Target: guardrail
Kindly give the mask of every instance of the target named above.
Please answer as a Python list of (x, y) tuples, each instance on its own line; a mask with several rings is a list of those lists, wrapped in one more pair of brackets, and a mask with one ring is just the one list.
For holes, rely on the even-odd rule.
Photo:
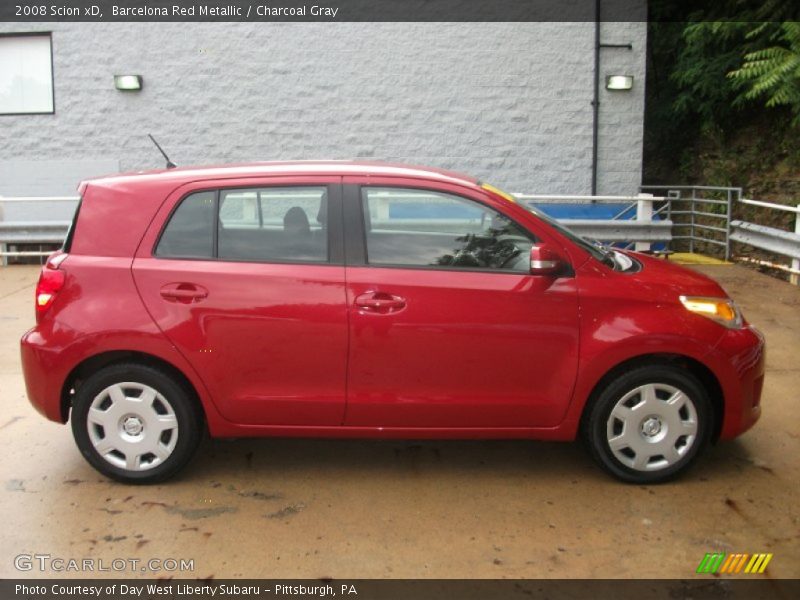
[[(516, 193), (515, 198), (530, 205), (565, 204), (575, 205), (624, 204), (625, 206), (610, 219), (557, 219), (565, 226), (578, 235), (591, 239), (612, 243), (627, 242), (626, 247), (632, 247), (640, 251), (650, 250), (653, 242), (669, 243), (672, 238), (672, 223), (669, 218), (665, 218), (666, 198), (643, 192), (634, 196), (623, 196), (549, 195)], [(662, 205), (656, 208), (656, 202)]]
[(773, 267), (786, 271), (790, 273), (789, 281), (795, 285), (800, 284), (800, 204), (794, 207), (750, 199), (741, 199), (743, 204), (776, 210), (795, 214), (795, 224), (794, 233), (783, 230), (741, 221), (732, 221), (731, 240), (736, 241), (791, 258), (791, 267), (780, 265), (769, 264), (769, 261), (758, 261)]
[[(5, 244), (23, 243), (28, 244), (61, 243), (65, 238), (70, 222), (26, 222), (8, 223), (0, 222), (0, 239)], [(11, 255), (16, 253), (4, 253)]]
[(800, 235), (770, 227), (734, 220), (732, 224), (731, 240), (735, 241), (796, 259), (800, 259)]
[(0, 264), (6, 264), (8, 257), (45, 257), (52, 251), (31, 251), (9, 250), (8, 245), (54, 245), (62, 243), (69, 227), (71, 217), (80, 198), (72, 196), (25, 197), (0, 197)]
[[(663, 192), (668, 204), (667, 214), (673, 221), (673, 240), (688, 240), (689, 251), (694, 252), (696, 247), (705, 244), (723, 248), (725, 260), (734, 259), (758, 264), (789, 273), (789, 281), (797, 286), (800, 281), (800, 205), (792, 206), (745, 198), (740, 187), (669, 185), (647, 185), (640, 189)], [(738, 205), (749, 206), (795, 214), (794, 232), (733, 218)], [(748, 256), (733, 256), (732, 247), (733, 242), (744, 244), (791, 259), (790, 265)]]
[(561, 219), (560, 219), (559, 222), (581, 237), (613, 243), (634, 241), (637, 250), (649, 250), (652, 242), (669, 242), (672, 238), (671, 232), (673, 224), (670, 220), (652, 221), (628, 220)]
[[(538, 195), (518, 194), (519, 200), (533, 204), (559, 203), (580, 204), (627, 204), (626, 208), (609, 220), (577, 219), (560, 219), (564, 224), (579, 235), (608, 242), (628, 242), (639, 250), (649, 250), (652, 242), (670, 242), (670, 220), (653, 220), (661, 211), (653, 209), (653, 202), (665, 200), (648, 194), (633, 196), (586, 196), (564, 195)], [(69, 227), (69, 221), (61, 220), (10, 221), (2, 219), (4, 213), (0, 210), (0, 258), (28, 256), (46, 256), (50, 252), (8, 251), (8, 245), (21, 244), (61, 244)], [(17, 212), (23, 214), (31, 212), (32, 208), (47, 203), (72, 203), (77, 206), (78, 197), (0, 197), (0, 209), (4, 204), (25, 208)]]
[[(797, 284), (800, 274), (800, 204), (795, 207), (757, 200), (743, 198), (741, 187), (667, 185), (663, 186), (642, 186), (642, 190), (666, 192), (663, 196), (644, 193), (634, 196), (608, 196), (515, 194), (519, 201), (532, 205), (563, 204), (578, 205), (611, 204), (624, 206), (610, 219), (558, 219), (561, 223), (583, 237), (614, 243), (626, 243), (637, 250), (649, 250), (654, 242), (669, 244), (676, 240), (686, 240), (692, 253), (698, 245), (707, 244), (723, 249), (725, 260), (731, 259), (732, 242), (737, 242), (790, 258), (792, 266), (748, 257), (736, 257), (788, 272), (792, 283)], [(0, 259), (4, 265), (8, 257), (46, 256), (50, 251), (8, 251), (8, 245), (31, 244), (61, 244), (71, 222), (63, 217), (73, 214), (79, 198), (70, 196), (48, 197), (0, 197)], [(736, 203), (795, 214), (795, 233), (767, 226), (732, 218)], [(41, 211), (48, 208), (47, 218), (40, 218)], [(34, 212), (37, 220), (25, 218)], [(55, 211), (52, 206), (63, 206)]]

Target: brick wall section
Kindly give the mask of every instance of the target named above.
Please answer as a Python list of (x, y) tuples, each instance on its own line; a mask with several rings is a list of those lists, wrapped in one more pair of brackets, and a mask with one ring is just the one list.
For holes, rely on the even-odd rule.
[[(56, 115), (0, 117), (0, 161), (116, 159), (123, 171), (162, 166), (163, 162), (145, 135), (151, 131), (179, 165), (278, 159), (357, 158), (410, 162), (455, 169), (481, 177), (516, 192), (586, 194), (590, 193), (594, 23), (407, 23), (269, 24), (230, 23), (0, 24), (0, 32), (53, 31)], [(633, 43), (634, 50), (603, 50), (601, 73), (627, 73), (637, 77), (633, 92), (611, 94), (602, 89), (601, 105), (599, 194), (635, 194), (641, 178), (646, 23), (604, 23), (603, 41)], [(142, 74), (145, 88), (141, 93), (121, 93), (112, 88), (114, 74)]]

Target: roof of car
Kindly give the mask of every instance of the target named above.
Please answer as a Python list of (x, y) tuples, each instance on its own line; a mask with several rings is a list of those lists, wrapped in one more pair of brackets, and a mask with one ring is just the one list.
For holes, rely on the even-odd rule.
[(113, 185), (117, 183), (132, 183), (137, 180), (192, 181), (207, 179), (262, 176), (299, 175), (308, 175), (375, 176), (420, 178), (472, 186), (479, 182), (474, 177), (441, 169), (396, 163), (387, 163), (375, 161), (316, 160), (312, 161), (281, 161), (218, 165), (182, 167), (117, 174), (89, 179), (85, 183), (105, 185)]

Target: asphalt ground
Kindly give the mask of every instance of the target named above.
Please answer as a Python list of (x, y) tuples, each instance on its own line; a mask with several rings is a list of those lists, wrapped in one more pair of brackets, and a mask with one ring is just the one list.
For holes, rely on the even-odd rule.
[[(135, 487), (110, 482), (95, 472), (79, 455), (68, 427), (45, 421), (26, 400), (18, 353), (18, 337), (33, 324), (33, 296), (37, 267), (0, 267), (0, 449), (0, 513), (5, 521), (0, 531), (0, 577), (86, 577), (87, 573), (15, 569), (15, 556), (46, 553), (52, 558), (92, 559), (108, 568), (114, 559), (141, 559), (134, 570), (104, 572), (102, 576), (340, 578), (691, 578), (706, 552), (773, 552), (765, 577), (800, 577), (800, 426), (800, 289), (736, 265), (694, 266), (718, 279), (743, 308), (746, 316), (767, 336), (768, 354), (762, 420), (742, 438), (712, 447), (687, 475), (677, 481), (659, 486), (630, 486), (614, 481), (595, 466), (579, 444), (509, 441), (430, 442), (291, 440), (206, 441), (189, 467), (176, 479), (162, 485)], [(141, 564), (151, 559), (193, 560), (193, 571), (141, 571)]]

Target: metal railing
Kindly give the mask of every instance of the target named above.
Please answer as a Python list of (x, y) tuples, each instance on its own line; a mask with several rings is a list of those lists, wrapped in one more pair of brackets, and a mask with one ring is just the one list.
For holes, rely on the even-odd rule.
[(666, 198), (644, 193), (632, 196), (543, 195), (518, 193), (514, 194), (517, 199), (529, 205), (567, 204), (572, 205), (594, 205), (603, 204), (614, 205), (625, 204), (611, 219), (575, 219), (559, 218), (558, 221), (578, 235), (590, 239), (613, 243), (622, 243), (627, 248), (633, 247), (640, 251), (650, 250), (652, 243), (669, 243), (672, 238), (672, 223), (666, 213)]
[[(43, 257), (49, 255), (53, 250), (42, 250), (41, 246), (50, 246), (62, 244), (69, 227), (71, 217), (80, 198), (71, 196), (23, 197), (0, 197), (0, 264), (6, 265), (9, 257)], [(15, 249), (22, 245), (26, 246), (39, 245), (40, 249), (36, 251)], [(15, 250), (8, 250), (11, 245)]]
[(741, 198), (742, 189), (734, 187), (700, 186), (642, 186), (641, 190), (665, 192), (667, 206), (666, 211), (669, 219), (673, 220), (673, 240), (687, 240), (689, 252), (695, 252), (696, 247), (705, 244), (722, 248), (725, 260), (730, 260), (730, 227), (733, 202)]
[[(579, 235), (598, 240), (615, 243), (623, 242), (640, 250), (649, 250), (652, 242), (668, 242), (671, 238), (671, 223), (667, 220), (654, 220), (664, 209), (653, 210), (653, 202), (665, 200), (646, 193), (636, 196), (593, 196), (537, 195), (519, 194), (518, 198), (522, 201), (533, 204), (559, 203), (578, 204), (627, 204), (626, 208), (611, 219), (606, 220), (584, 219), (559, 219), (568, 227)], [(8, 246), (23, 244), (61, 244), (69, 227), (69, 220), (8, 220), (3, 218), (2, 205), (16, 205), (27, 209), (17, 212), (25, 216), (41, 204), (54, 202), (71, 203), (77, 206), (78, 197), (0, 197), (0, 257), (46, 256), (50, 251), (30, 251), (8, 250)], [(634, 210), (636, 219), (630, 218)]]
[[(667, 213), (674, 222), (673, 227), (677, 233), (673, 235), (673, 240), (688, 240), (688, 251), (705, 250), (705, 245), (722, 248), (726, 260), (737, 260), (754, 263), (789, 273), (789, 281), (797, 286), (800, 279), (800, 205), (792, 206), (745, 198), (741, 187), (666, 185), (648, 185), (640, 188), (647, 191), (662, 192), (665, 196), (669, 206)], [(745, 205), (785, 213), (795, 213), (794, 232), (763, 224), (749, 222), (734, 218), (736, 213), (741, 213)], [(790, 258), (792, 263), (788, 265), (779, 262), (733, 253), (733, 243), (745, 244), (766, 252)]]
[[(689, 252), (713, 253), (713, 247), (728, 260), (734, 258), (767, 266), (789, 273), (791, 283), (798, 284), (800, 273), (800, 205), (792, 206), (745, 198), (740, 187), (672, 185), (649, 185), (640, 187), (644, 193), (634, 196), (607, 196), (515, 194), (520, 201), (530, 205), (566, 204), (571, 205), (623, 205), (610, 219), (558, 219), (561, 223), (579, 235), (592, 239), (619, 244), (639, 250), (649, 250), (654, 242), (671, 249), (674, 242), (686, 241)], [(0, 264), (5, 264), (8, 257), (47, 256), (51, 250), (18, 250), (19, 245), (56, 245), (62, 243), (68, 229), (71, 216), (79, 199), (71, 196), (46, 197), (0, 197)], [(739, 206), (750, 206), (760, 209), (793, 213), (795, 217), (794, 232), (733, 218)], [(732, 243), (745, 244), (773, 254), (787, 257), (792, 261), (790, 265), (748, 256), (733, 256)], [(649, 192), (661, 192), (657, 196)]]
[(731, 235), (731, 240), (752, 246), (791, 258), (791, 266), (777, 265), (768, 261), (757, 261), (767, 265), (790, 273), (789, 281), (795, 285), (800, 284), (800, 203), (796, 207), (749, 199), (740, 199), (742, 204), (795, 214), (794, 233), (779, 229), (736, 220), (731, 223), (732, 230)]

